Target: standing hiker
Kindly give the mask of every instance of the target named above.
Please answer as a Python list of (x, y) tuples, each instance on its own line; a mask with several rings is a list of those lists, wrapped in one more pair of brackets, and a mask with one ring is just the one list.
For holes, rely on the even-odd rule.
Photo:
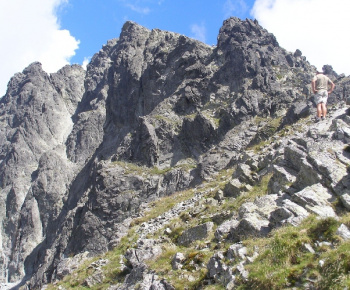
[[(311, 84), (313, 93), (315, 94), (314, 99), (315, 97), (315, 102), (317, 106), (317, 116), (316, 121), (322, 120), (326, 117), (327, 111), (327, 107), (326, 107), (328, 95), (333, 91), (335, 86), (333, 82), (326, 76), (323, 74), (323, 70), (321, 69), (317, 69), (317, 71), (316, 75), (312, 80)], [(330, 84), (330, 88), (329, 90), (329, 86)]]

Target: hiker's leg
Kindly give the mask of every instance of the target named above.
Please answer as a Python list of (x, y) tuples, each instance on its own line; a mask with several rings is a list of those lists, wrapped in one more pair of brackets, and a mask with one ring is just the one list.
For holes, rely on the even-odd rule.
[(323, 110), (322, 105), (324, 103), (318, 103), (317, 106), (317, 117), (320, 118), (322, 114), (322, 108)]
[(322, 102), (321, 105), (321, 110), (323, 117), (326, 117), (327, 112), (327, 108), (326, 104)]

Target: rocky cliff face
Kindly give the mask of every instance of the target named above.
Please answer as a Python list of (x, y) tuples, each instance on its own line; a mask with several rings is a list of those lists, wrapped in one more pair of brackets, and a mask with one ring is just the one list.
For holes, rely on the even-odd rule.
[[(293, 140), (280, 138), (280, 150), (255, 156), (247, 149), (273, 137), (275, 133), (314, 113), (309, 83), (315, 71), (298, 49), (293, 55), (280, 47), (276, 39), (255, 21), (231, 18), (225, 21), (219, 33), (217, 46), (212, 47), (181, 35), (156, 29), (151, 31), (132, 22), (125, 23), (119, 38), (108, 42), (92, 59), (86, 71), (76, 65), (64, 67), (55, 74), (47, 75), (38, 63), (34, 63), (10, 80), (6, 94), (0, 101), (0, 176), (1, 264), (0, 277), (3, 282), (21, 281), (30, 288), (36, 288), (62, 277), (58, 267), (67, 258), (87, 251), (90, 257), (105, 252), (117, 245), (128, 230), (131, 220), (139, 215), (147, 203), (182, 190), (199, 186), (204, 181), (210, 180), (222, 170), (239, 166), (223, 189), (226, 197), (239, 195), (245, 184), (254, 184), (254, 174), (248, 172), (255, 168), (272, 174), (267, 199), (248, 204), (224, 224), (219, 224), (218, 239), (225, 233), (236, 243), (252, 232), (260, 235), (283, 223), (296, 223), (311, 212), (320, 215), (336, 215), (325, 201), (334, 196), (340, 196), (345, 206), (349, 208), (347, 172), (348, 156), (342, 152), (342, 147), (349, 139), (346, 111), (338, 112), (331, 131), (308, 130), (308, 135), (293, 135)], [(349, 95), (350, 79), (334, 72), (330, 66), (325, 66), (326, 72), (336, 83), (336, 89), (329, 102), (337, 105)], [(303, 200), (302, 190), (314, 192), (322, 191), (322, 201)], [(317, 153), (320, 149), (317, 140), (327, 138), (321, 149), (330, 153), (320, 157)], [(256, 214), (256, 207), (266, 207), (266, 215)], [(264, 221), (254, 228), (249, 222), (255, 219)], [(334, 164), (336, 158), (342, 163), (329, 168), (323, 164)]]

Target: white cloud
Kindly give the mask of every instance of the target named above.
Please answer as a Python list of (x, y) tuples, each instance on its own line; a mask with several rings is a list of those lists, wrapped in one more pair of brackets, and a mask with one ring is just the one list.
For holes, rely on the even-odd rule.
[(91, 57), (84, 57), (83, 64), (82, 62), (82, 67), (86, 70), (87, 69), (87, 65), (90, 63), (91, 59)]
[(350, 58), (348, 57), (350, 49), (350, 39), (348, 36), (348, 16), (350, 9), (350, 1), (340, 0), (256, 0), (252, 12), (252, 16), (256, 18), (262, 26), (275, 35), (280, 45), (289, 51), (293, 52), (297, 49), (300, 49), (309, 62), (317, 67), (327, 64), (332, 65), (334, 70), (338, 73), (350, 74)]
[(223, 9), (224, 11), (224, 17), (225, 19), (230, 17), (232, 16), (241, 17), (246, 14), (246, 13), (248, 10), (248, 6), (244, 0), (226, 0), (226, 3), (225, 1)]
[[(119, 0), (119, 2), (124, 3), (122, 4), (129, 8), (133, 11), (140, 14), (147, 15), (151, 12), (151, 10), (148, 6), (147, 8), (147, 4), (154, 4), (154, 1), (146, 0), (148, 1), (142, 0)], [(162, 4), (163, 0), (158, 0), (157, 4), (160, 5)]]
[(137, 5), (131, 4), (127, 4), (127, 8), (128, 7), (132, 10), (138, 13), (146, 15), (150, 13), (150, 9), (147, 7), (142, 7)]
[(191, 25), (191, 31), (193, 35), (191, 37), (198, 40), (202, 42), (206, 42), (206, 28), (204, 24), (204, 23), (200, 24), (195, 24)]
[(44, 70), (49, 73), (54, 72), (69, 63), (69, 59), (74, 55), (79, 43), (67, 30), (61, 30), (55, 12), (58, 7), (66, 3), (67, 0), (10, 0), (0, 2), (0, 39), (1, 43), (0, 50), (0, 54), (2, 57), (0, 75), (0, 98), (5, 94), (8, 82), (15, 73), (20, 72), (31, 63), (35, 61), (41, 62)]

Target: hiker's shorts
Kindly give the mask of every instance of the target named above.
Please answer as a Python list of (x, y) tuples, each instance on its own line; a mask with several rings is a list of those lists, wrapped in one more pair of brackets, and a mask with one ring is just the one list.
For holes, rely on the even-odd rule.
[(316, 104), (316, 105), (320, 103), (322, 103), (326, 104), (327, 102), (328, 96), (328, 92), (325, 90), (321, 90), (323, 91), (318, 91), (314, 96), (314, 100)]

